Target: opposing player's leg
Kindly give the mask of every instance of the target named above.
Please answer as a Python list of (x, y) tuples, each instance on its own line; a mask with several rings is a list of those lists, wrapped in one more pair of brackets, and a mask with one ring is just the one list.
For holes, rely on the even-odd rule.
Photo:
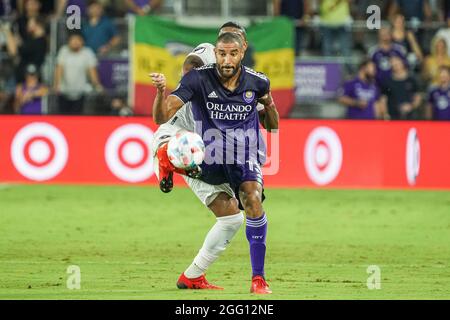
[[(175, 168), (168, 159), (167, 154), (167, 143), (171, 136), (176, 132), (177, 128), (164, 128), (164, 130), (158, 130), (155, 134), (153, 142), (154, 158), (154, 171), (160, 182), (160, 189), (164, 192), (170, 192), (173, 187), (173, 172), (180, 173), (201, 202), (205, 204), (215, 215), (217, 220), (206, 236), (203, 244), (193, 262), (179, 278), (177, 282), (178, 288), (185, 289), (223, 289), (208, 283), (205, 277), (205, 273), (211, 264), (218, 259), (220, 255), (226, 248), (239, 229), (243, 222), (244, 218), (239, 209), (238, 202), (234, 195), (234, 192), (228, 184), (214, 185), (206, 183), (200, 180), (191, 178), (197, 172), (184, 172)], [(224, 180), (217, 174), (213, 174), (220, 181)]]
[(230, 243), (242, 224), (244, 219), (243, 215), (239, 209), (237, 200), (234, 196), (234, 192), (228, 184), (218, 185), (217, 186), (208, 184), (200, 180), (186, 177), (184, 178), (196, 195), (216, 216), (216, 222), (206, 236), (203, 244), (201, 248), (191, 264), (179, 278), (177, 284), (178, 288), (185, 289), (223, 289), (208, 283), (205, 278), (205, 274), (210, 265), (216, 261)]

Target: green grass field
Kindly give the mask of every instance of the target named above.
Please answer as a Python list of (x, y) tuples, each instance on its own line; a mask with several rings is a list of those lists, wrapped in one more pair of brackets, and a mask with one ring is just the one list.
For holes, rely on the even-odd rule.
[[(268, 189), (265, 205), (269, 220), (268, 249), (266, 260), (266, 274), (274, 294), (262, 297), (249, 294), (251, 271), (244, 226), (239, 232), (233, 243), (210, 270), (207, 275), (210, 281), (225, 287), (225, 291), (200, 291), (178, 290), (175, 283), (180, 273), (188, 266), (202, 244), (205, 235), (215, 219), (201, 204), (188, 188), (179, 188), (167, 195), (152, 187), (110, 186), (29, 186), (1, 185), (0, 191), (0, 299), (450, 299), (450, 192), (415, 191), (304, 190)], [(81, 290), (70, 290), (65, 286), (69, 275), (65, 272), (70, 264), (81, 268)], [(369, 265), (378, 265), (381, 270), (381, 290), (368, 290), (366, 282), (369, 275), (366, 270)]]

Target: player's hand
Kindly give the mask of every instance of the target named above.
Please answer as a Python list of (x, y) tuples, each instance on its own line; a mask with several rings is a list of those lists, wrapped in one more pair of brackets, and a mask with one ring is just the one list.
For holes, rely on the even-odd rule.
[(164, 93), (164, 92), (166, 88), (166, 79), (163, 73), (150, 73), (149, 76), (151, 77), (154, 87), (155, 85), (160, 93)]

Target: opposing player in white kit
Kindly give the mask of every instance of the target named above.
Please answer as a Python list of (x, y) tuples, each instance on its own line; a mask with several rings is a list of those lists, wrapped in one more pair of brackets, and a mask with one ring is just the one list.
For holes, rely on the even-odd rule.
[[(163, 192), (168, 192), (173, 188), (172, 179), (173, 171), (181, 173), (186, 182), (203, 204), (215, 214), (217, 221), (207, 235), (202, 247), (192, 263), (178, 279), (177, 286), (181, 289), (224, 289), (208, 283), (205, 277), (205, 273), (208, 268), (226, 248), (244, 221), (244, 217), (238, 206), (238, 202), (229, 184), (211, 185), (195, 178), (197, 171), (185, 172), (181, 170), (176, 170), (169, 162), (167, 156), (167, 142), (180, 130), (195, 131), (193, 117), (189, 101), (168, 121), (160, 126), (154, 135), (152, 146), (156, 174), (160, 182), (160, 187)], [(203, 43), (196, 47), (187, 57), (183, 66), (183, 75), (193, 68), (216, 62), (214, 46), (208, 43)], [(158, 90), (158, 96), (164, 99), (165, 79), (163, 74), (151, 74), (152, 79)]]

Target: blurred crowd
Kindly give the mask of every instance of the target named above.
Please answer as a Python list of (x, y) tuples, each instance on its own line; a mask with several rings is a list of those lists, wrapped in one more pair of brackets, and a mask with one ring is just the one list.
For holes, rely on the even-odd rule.
[[(92, 92), (103, 93), (104, 89), (100, 81), (97, 68), (99, 59), (116, 50), (122, 40), (117, 31), (113, 18), (129, 15), (147, 15), (158, 11), (162, 0), (33, 0), (1, 0), (0, 8), (0, 113), (43, 114), (44, 99), (51, 93), (57, 97), (58, 110), (53, 113), (66, 114), (82, 114), (86, 96)], [(49, 51), (51, 21), (57, 21), (79, 12), (81, 18), (80, 28), (68, 29), (67, 42), (59, 48), (51, 81), (43, 82), (43, 66)], [(112, 95), (105, 95), (109, 107), (102, 113), (114, 115), (132, 115), (132, 109), (126, 104), (126, 99)], [(76, 24), (76, 17), (72, 20)]]
[[(301, 55), (315, 45), (311, 41), (311, 26), (317, 25), (320, 32), (320, 54), (325, 57), (351, 57), (356, 51), (363, 56), (357, 70), (353, 70), (354, 77), (345, 82), (338, 96), (338, 101), (348, 108), (347, 117), (351, 119), (379, 119), (412, 120), (425, 119), (450, 120), (450, 1), (444, 0), (365, 0), (274, 0), (274, 14), (289, 17), (295, 21), (295, 55)], [(372, 5), (377, 5), (380, 10), (381, 22), (376, 44), (369, 48), (367, 27), (364, 25), (355, 32), (354, 27), (355, 21), (366, 21), (374, 11), (367, 12), (367, 8)], [(424, 26), (432, 30), (434, 25), (440, 25), (428, 43)]]
[[(273, 15), (287, 16), (295, 21), (295, 52), (298, 57), (309, 51), (319, 57), (359, 57), (361, 62), (357, 68), (349, 68), (353, 78), (344, 83), (338, 95), (338, 101), (348, 108), (348, 117), (354, 119), (429, 119), (450, 120), (450, 0), (272, 0)], [(164, 0), (1, 0), (0, 8), (0, 113), (39, 114), (46, 113), (44, 100), (51, 94), (57, 98), (58, 109), (51, 112), (62, 114), (83, 114), (86, 97), (93, 93), (102, 95), (107, 107), (101, 113), (115, 115), (133, 115), (133, 110), (127, 105), (126, 98), (106, 92), (100, 80), (98, 69), (99, 59), (117, 51), (127, 40), (120, 36), (114, 19), (134, 15), (157, 14)], [(69, 30), (64, 42), (58, 49), (51, 76), (46, 78), (43, 71), (50, 47), (51, 21), (62, 20), (73, 5), (77, 6), (82, 17), (81, 29)], [(374, 46), (368, 47), (366, 27), (355, 28), (355, 22), (368, 20), (367, 7), (377, 5), (380, 9), (382, 23)], [(425, 29), (434, 31), (431, 42), (425, 34)]]

